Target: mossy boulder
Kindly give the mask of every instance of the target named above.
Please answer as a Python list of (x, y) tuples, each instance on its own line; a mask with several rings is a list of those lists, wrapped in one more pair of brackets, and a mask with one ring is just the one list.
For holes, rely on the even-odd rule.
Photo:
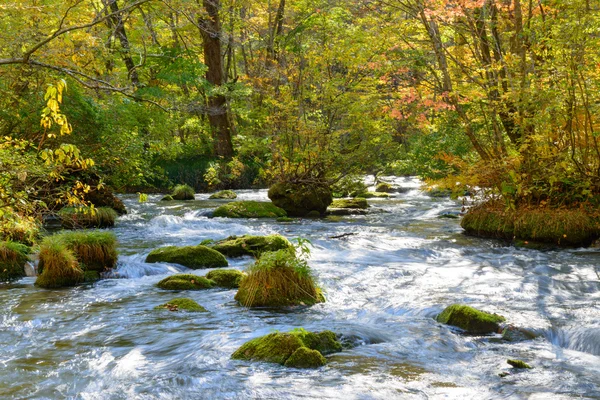
[(234, 191), (230, 190), (224, 190), (215, 193), (210, 196), (209, 199), (236, 199), (237, 195)]
[(244, 273), (238, 270), (228, 269), (217, 269), (213, 270), (206, 274), (206, 278), (213, 281), (216, 286), (227, 288), (238, 288), (241, 280), (245, 275)]
[(58, 212), (62, 227), (66, 229), (99, 228), (106, 228), (113, 227), (118, 216), (117, 212), (111, 208), (107, 207), (92, 208), (90, 207), (65, 207)]
[[(258, 361), (276, 363), (290, 367), (301, 368), (315, 368), (324, 365), (326, 361), (323, 355), (341, 351), (342, 347), (340, 342), (336, 338), (334, 333), (330, 331), (325, 331), (317, 333), (309, 332), (301, 329), (286, 333), (281, 333), (277, 332), (251, 340), (243, 345), (233, 353), (232, 358), (241, 360)], [(315, 343), (321, 345), (327, 341), (328, 346), (315, 347)]]
[(367, 209), (369, 206), (366, 199), (358, 197), (351, 199), (339, 199), (333, 200), (332, 204), (328, 207), (332, 208), (353, 209)]
[(212, 288), (215, 286), (215, 282), (207, 278), (192, 274), (176, 274), (163, 279), (156, 284), (158, 288), (168, 290), (200, 290)]
[(523, 361), (514, 359), (508, 359), (507, 362), (510, 365), (514, 368), (521, 369), (532, 369), (532, 367), (528, 364)]
[(172, 201), (174, 200), (172, 196), (171, 195), (167, 195), (163, 197), (159, 200), (162, 201)]
[(28, 255), (30, 252), (30, 248), (22, 244), (10, 241), (2, 241), (0, 244), (0, 282), (8, 282), (16, 280), (26, 276), (25, 269), (25, 265), (28, 259)]
[(350, 197), (358, 197), (367, 199), (368, 198), (389, 198), (391, 194), (386, 193), (370, 192), (359, 192), (351, 195)]
[(388, 193), (393, 191), (394, 190), (392, 185), (388, 183), (384, 182), (377, 183), (375, 191), (377, 192), (381, 192)]
[(43, 271), (37, 278), (35, 282), (36, 286), (44, 288), (58, 288), (74, 286), (83, 282), (85, 278), (84, 271), (80, 268), (76, 258), (72, 251), (68, 249), (62, 241), (55, 237), (49, 237), (44, 240), (40, 246), (39, 257), (40, 263), (44, 266)]
[(503, 327), (502, 334), (502, 340), (510, 342), (516, 342), (534, 339), (540, 335), (529, 329), (521, 328), (510, 325)]
[(171, 192), (171, 197), (175, 200), (194, 200), (195, 198), (195, 192), (193, 188), (191, 186), (187, 185), (176, 185), (174, 188), (172, 194)]
[(249, 268), (248, 275), (241, 280), (239, 290), (234, 297), (244, 307), (280, 307), (300, 305), (312, 305), (325, 300), (320, 290), (317, 286), (305, 261), (299, 260), (290, 250), (280, 250), (276, 252), (266, 252)]
[(170, 246), (164, 247), (151, 251), (146, 258), (145, 262), (150, 263), (162, 262), (178, 264), (193, 269), (226, 267), (228, 263), (224, 256), (216, 250), (202, 245), (196, 246), (186, 246), (182, 247)]
[(328, 184), (323, 182), (300, 183), (280, 182), (275, 184), (269, 189), (268, 196), (275, 205), (286, 211), (289, 216), (298, 217), (303, 217), (312, 211), (316, 211), (322, 216), (333, 199), (331, 190)]
[(175, 298), (165, 303), (154, 308), (157, 309), (163, 309), (171, 311), (176, 311), (199, 312), (207, 312), (207, 310), (202, 306), (195, 301), (189, 298)]
[(259, 256), (261, 253), (269, 251), (275, 251), (283, 249), (293, 249), (292, 244), (283, 236), (275, 234), (276, 235), (256, 236), (251, 235), (235, 236), (231, 236), (225, 239), (215, 242), (211, 246), (213, 249), (218, 251), (228, 257), (240, 257), (246, 255)]
[(441, 323), (458, 327), (469, 333), (476, 334), (480, 334), (497, 333), (500, 327), (500, 323), (505, 321), (505, 318), (499, 315), (481, 311), (466, 305), (455, 304), (448, 307), (441, 313), (437, 316), (436, 320)]
[(286, 212), (282, 209), (269, 202), (247, 201), (240, 201), (238, 202), (231, 202), (221, 206), (216, 209), (213, 214), (214, 217), (239, 218), (274, 218), (286, 216)]

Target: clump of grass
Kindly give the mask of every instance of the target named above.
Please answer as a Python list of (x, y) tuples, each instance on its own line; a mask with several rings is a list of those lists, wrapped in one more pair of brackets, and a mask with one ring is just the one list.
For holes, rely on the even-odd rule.
[(116, 248), (117, 246), (117, 238), (112, 232), (90, 231), (74, 231), (72, 232), (65, 232), (55, 235), (57, 239), (63, 242), (68, 248), (74, 252), (79, 263), (83, 266), (86, 271), (90, 270), (99, 272), (103, 272), (111, 269), (115, 267), (117, 262), (118, 256)]
[(74, 286), (84, 281), (84, 271), (80, 268), (75, 256), (58, 237), (53, 236), (45, 238), (40, 247), (39, 258), (41, 264), (43, 264), (43, 271), (38, 277), (35, 283), (36, 286), (44, 288), (56, 288)]
[(0, 244), (0, 282), (9, 282), (24, 277), (25, 273), (24, 266), (27, 261), (30, 250), (28, 247), (22, 244), (9, 241), (2, 241)]
[(305, 259), (296, 257), (294, 252), (287, 250), (279, 250), (275, 252), (266, 252), (249, 268), (247, 276), (243, 278), (235, 298), (240, 304), (246, 307), (259, 307), (266, 306), (271, 307), (301, 305), (311, 305), (324, 301), (324, 297), (316, 284), (309, 267)]
[(104, 228), (113, 227), (118, 216), (117, 212), (111, 208), (107, 207), (91, 208), (93, 207), (65, 207), (58, 212), (62, 227), (66, 229), (97, 228)]
[(194, 200), (195, 198), (195, 192), (193, 188), (188, 185), (176, 185), (172, 192), (171, 197), (175, 200)]

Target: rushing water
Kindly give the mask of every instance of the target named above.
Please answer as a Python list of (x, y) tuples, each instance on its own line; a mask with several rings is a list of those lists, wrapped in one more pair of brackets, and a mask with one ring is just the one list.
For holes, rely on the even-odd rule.
[[(500, 242), (463, 236), (458, 220), (437, 218), (442, 213), (460, 211), (461, 204), (448, 199), (432, 199), (418, 190), (418, 180), (397, 177), (396, 183), (411, 190), (389, 199), (370, 199), (372, 213), (362, 216), (280, 223), (270, 220), (238, 220), (206, 217), (207, 212), (225, 201), (208, 201), (208, 195), (197, 195), (197, 201), (160, 203), (158, 194), (142, 205), (132, 195), (124, 198), (130, 214), (120, 218), (114, 230), (120, 241), (120, 257), (116, 277), (73, 289), (44, 290), (33, 287), (34, 278), (26, 278), (13, 285), (0, 288), (0, 398), (37, 399), (229, 399), (242, 398), (373, 399), (470, 398), (477, 399), (522, 398), (535, 399), (600, 398), (600, 252), (593, 250), (538, 251), (512, 248)], [(181, 295), (157, 289), (154, 284), (172, 272), (187, 270), (175, 265), (143, 263), (148, 251), (162, 245), (195, 245), (203, 240), (243, 234), (279, 233), (289, 238), (305, 237), (313, 242), (311, 263), (328, 301), (310, 308), (283, 310), (248, 310), (237, 305), (233, 299), (235, 291), (219, 289), (184, 293), (207, 308), (211, 313), (176, 313), (152, 310), (157, 305)], [(298, 326), (310, 330), (331, 329), (357, 346), (328, 357), (328, 365), (316, 370), (287, 369), (278, 365), (230, 360), (231, 353), (246, 340), (277, 330), (287, 331)], [(507, 344), (496, 337), (465, 336), (435, 322), (434, 316), (451, 303), (465, 303), (506, 316), (512, 324), (532, 329), (541, 335), (535, 340)], [(508, 358), (521, 359), (536, 367), (501, 378), (498, 373), (512, 369), (505, 363)], [(241, 191), (238, 200), (268, 200), (265, 191)], [(244, 269), (253, 261), (249, 258), (230, 259), (230, 267)], [(351, 234), (337, 239), (330, 237)]]

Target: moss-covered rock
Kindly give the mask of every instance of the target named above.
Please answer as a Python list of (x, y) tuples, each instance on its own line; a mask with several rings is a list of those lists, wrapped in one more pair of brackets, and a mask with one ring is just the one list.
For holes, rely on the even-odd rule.
[(29, 247), (22, 244), (9, 241), (2, 241), (0, 244), (0, 282), (9, 282), (23, 277), (26, 275), (25, 270), (25, 265), (28, 259), (28, 255), (30, 251)]
[(379, 192), (388, 193), (393, 191), (393, 186), (390, 184), (385, 182), (381, 182), (376, 185), (376, 192)]
[(370, 192), (358, 192), (353, 194), (349, 197), (353, 197), (366, 198), (364, 199), (371, 198), (389, 198), (391, 194), (386, 193)]
[(508, 359), (507, 362), (510, 365), (515, 368), (520, 369), (532, 369), (532, 367), (528, 364), (523, 361), (514, 359)]
[(515, 239), (535, 243), (548, 243), (559, 246), (587, 246), (600, 236), (600, 228), (594, 218), (581, 209), (553, 209), (549, 208), (506, 210), (502, 204), (495, 202), (488, 202), (476, 207), (472, 207), (462, 219), (461, 225), (467, 234), (483, 237), (500, 238), (511, 240)]
[(162, 201), (172, 201), (174, 200), (172, 196), (171, 195), (167, 195), (163, 197), (159, 200)]
[(235, 298), (240, 304), (246, 307), (273, 307), (303, 305), (311, 305), (324, 301), (321, 291), (315, 283), (308, 266), (304, 261), (297, 259), (293, 253), (288, 250), (280, 250), (276, 252), (265, 252), (248, 271), (248, 275), (243, 278)]
[(224, 190), (215, 193), (210, 196), (209, 199), (236, 199), (237, 195), (234, 191), (230, 190)]
[(158, 306), (154, 309), (163, 309), (171, 311), (177, 311), (200, 312), (207, 312), (207, 310), (202, 306), (195, 301), (189, 298), (174, 298), (168, 302)]
[(176, 185), (171, 194), (171, 197), (175, 200), (194, 200), (195, 198), (195, 192), (193, 188), (188, 185)]
[(469, 333), (476, 334), (497, 333), (500, 327), (498, 323), (505, 321), (505, 318), (499, 315), (487, 313), (465, 305), (455, 304), (448, 307), (441, 313), (437, 316), (436, 320), (441, 323), (458, 327)]
[(35, 282), (36, 286), (44, 288), (57, 288), (74, 286), (83, 282), (85, 278), (84, 271), (80, 268), (76, 258), (72, 251), (68, 249), (64, 243), (55, 237), (47, 237), (42, 243), (40, 247), (40, 251), (38, 256), (40, 261), (44, 266), (43, 271), (37, 278)]
[(347, 208), (329, 208), (327, 212), (327, 216), (346, 216), (363, 215), (367, 215), (367, 210), (363, 209)]
[(312, 211), (316, 211), (322, 216), (333, 200), (331, 190), (328, 184), (324, 183), (298, 183), (280, 182), (272, 185), (268, 192), (268, 196), (275, 205), (285, 210), (289, 216), (299, 217), (303, 217)]
[(369, 206), (366, 199), (358, 197), (351, 199), (338, 199), (334, 200), (330, 206), (330, 208), (353, 209), (367, 209)]
[[(313, 333), (301, 329), (286, 333), (272, 333), (268, 335), (251, 340), (243, 345), (233, 353), (232, 358), (235, 359), (276, 363), (297, 368), (314, 368), (325, 364), (325, 360), (322, 354), (328, 354), (334, 352), (341, 351), (341, 344), (335, 338), (335, 334), (329, 331), (325, 331), (318, 333)], [(327, 348), (322, 348), (326, 351), (324, 352), (314, 346), (315, 343), (321, 344), (320, 337), (333, 338), (335, 343)], [(299, 349), (304, 349), (296, 354)], [(313, 352), (318, 353), (319, 357)]]
[(199, 276), (192, 274), (176, 274), (163, 279), (157, 283), (157, 287), (167, 290), (200, 290), (212, 288), (215, 286), (215, 282), (211, 280), (204, 277)]
[(118, 216), (117, 212), (111, 208), (107, 207), (92, 208), (88, 207), (65, 207), (58, 212), (62, 227), (66, 229), (99, 228), (106, 228), (113, 227)]
[(214, 281), (216, 286), (227, 288), (238, 288), (241, 280), (245, 275), (244, 273), (238, 270), (228, 269), (217, 269), (209, 272), (206, 276), (207, 279)]
[(247, 201), (240, 201), (238, 202), (231, 202), (221, 206), (216, 209), (213, 214), (214, 217), (239, 218), (274, 218), (286, 216), (286, 212), (282, 209), (269, 202)]
[(217, 251), (206, 246), (199, 245), (197, 246), (187, 246), (183, 247), (169, 246), (153, 250), (148, 255), (145, 262), (150, 263), (162, 262), (179, 264), (192, 269), (226, 267), (228, 263), (224, 256)]
[(283, 236), (275, 234), (276, 235), (258, 236), (249, 235), (237, 236), (231, 236), (225, 239), (212, 243), (212, 248), (229, 257), (240, 257), (246, 255), (259, 256), (261, 253), (269, 251), (275, 251), (283, 249), (293, 249), (292, 244)]
[(511, 325), (503, 327), (502, 334), (502, 340), (512, 342), (516, 342), (534, 339), (540, 335), (535, 332), (528, 329), (516, 327)]
[(287, 217), (280, 217), (276, 219), (276, 222), (285, 223), (292, 222), (296, 222), (297, 220), (298, 219)]

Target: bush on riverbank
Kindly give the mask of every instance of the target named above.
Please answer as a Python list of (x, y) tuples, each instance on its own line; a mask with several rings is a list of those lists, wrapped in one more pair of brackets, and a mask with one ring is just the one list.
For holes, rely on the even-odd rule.
[(25, 276), (25, 264), (28, 259), (28, 255), (30, 251), (29, 247), (22, 244), (10, 241), (2, 241), (0, 244), (0, 282), (9, 282), (21, 278)]
[(84, 272), (80, 267), (78, 262), (72, 250), (69, 250), (59, 236), (51, 236), (44, 239), (40, 247), (39, 258), (39, 263), (42, 267), (42, 271), (35, 281), (36, 286), (44, 288), (57, 288), (74, 286), (84, 281)]
[(106, 228), (113, 227), (118, 216), (117, 212), (111, 208), (107, 207), (92, 208), (90, 207), (65, 207), (58, 212), (62, 227), (66, 229), (97, 228)]

